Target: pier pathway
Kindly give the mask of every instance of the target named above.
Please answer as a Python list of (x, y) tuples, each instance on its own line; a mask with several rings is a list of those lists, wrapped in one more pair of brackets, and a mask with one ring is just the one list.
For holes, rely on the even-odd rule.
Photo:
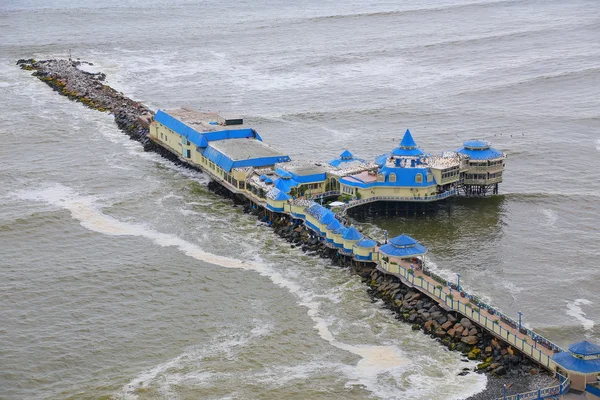
[(466, 295), (462, 298), (460, 291), (454, 290), (448, 285), (442, 285), (433, 278), (424, 273), (421, 269), (411, 268), (410, 262), (403, 260), (397, 265), (399, 273), (390, 272), (384, 267), (389, 264), (385, 261), (381, 261), (377, 267), (382, 273), (396, 276), (405, 284), (418, 290), (434, 299), (444, 308), (458, 312), (502, 340), (510, 344), (527, 356), (547, 369), (552, 372), (551, 360), (555, 350), (564, 351), (550, 342), (549, 349), (534, 339), (542, 337), (526, 328), (524, 333), (514, 326), (514, 322), (501, 318), (501, 315), (491, 313), (471, 302), (472, 296)]

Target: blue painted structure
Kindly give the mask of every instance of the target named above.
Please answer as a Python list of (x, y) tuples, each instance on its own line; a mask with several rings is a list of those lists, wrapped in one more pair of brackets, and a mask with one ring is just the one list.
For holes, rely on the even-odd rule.
[(469, 156), (473, 160), (485, 160), (496, 159), (502, 157), (503, 153), (496, 149), (492, 148), (490, 143), (482, 140), (468, 140), (463, 143), (463, 147), (457, 150), (458, 153), (463, 154)]
[(234, 168), (249, 167), (263, 167), (290, 161), (290, 157), (286, 155), (266, 157), (260, 157), (237, 160), (233, 159), (210, 146), (210, 142), (234, 139), (253, 139), (262, 143), (262, 139), (256, 131), (250, 128), (236, 129), (227, 129), (218, 131), (204, 132), (199, 132), (162, 110), (158, 110), (153, 119), (185, 138), (191, 143), (197, 146), (197, 151), (204, 155), (208, 159), (227, 172)]
[(408, 128), (407, 129), (399, 146), (390, 153), (395, 156), (410, 157), (416, 157), (420, 156), (424, 154), (422, 150), (418, 148)]
[(345, 163), (356, 162), (365, 162), (365, 160), (358, 158), (354, 157), (354, 156), (349, 150), (345, 150), (345, 151), (341, 153), (339, 157), (335, 159), (329, 161), (329, 165), (330, 165), (337, 168), (341, 166), (343, 167), (344, 162)]
[(418, 243), (415, 239), (403, 234), (390, 240), (389, 243), (382, 246), (379, 249), (380, 252), (390, 256), (395, 257), (406, 258), (424, 254), (427, 252), (427, 248)]
[(583, 341), (570, 345), (568, 353), (567, 351), (558, 353), (553, 356), (553, 361), (566, 370), (582, 374), (593, 374), (600, 373), (600, 347), (587, 341)]

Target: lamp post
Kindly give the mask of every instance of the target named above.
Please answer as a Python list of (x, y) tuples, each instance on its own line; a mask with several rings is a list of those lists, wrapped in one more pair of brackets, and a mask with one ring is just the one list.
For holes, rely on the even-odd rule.
[(519, 330), (521, 329), (522, 325), (522, 317), (523, 313), (520, 311), (518, 311), (519, 319)]
[(506, 399), (507, 395), (507, 386), (505, 383), (503, 386), (504, 393), (503, 394), (503, 398)]
[(386, 230), (384, 230), (384, 237), (385, 243), (383, 244), (387, 244), (388, 238), (388, 231)]
[(460, 283), (461, 274), (459, 273), (457, 273), (457, 289), (460, 293), (461, 290)]

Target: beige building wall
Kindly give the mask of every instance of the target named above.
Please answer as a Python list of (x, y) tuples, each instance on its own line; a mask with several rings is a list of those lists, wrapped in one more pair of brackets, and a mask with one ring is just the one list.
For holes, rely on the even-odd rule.
[(373, 197), (386, 197), (390, 196), (395, 197), (419, 197), (432, 196), (436, 195), (437, 187), (435, 184), (424, 187), (416, 187), (412, 188), (408, 187), (377, 187), (365, 189), (357, 188), (357, 192), (353, 187), (341, 184), (341, 194), (353, 195), (347, 192), (351, 191), (353, 193), (359, 192), (361, 198), (365, 199)]

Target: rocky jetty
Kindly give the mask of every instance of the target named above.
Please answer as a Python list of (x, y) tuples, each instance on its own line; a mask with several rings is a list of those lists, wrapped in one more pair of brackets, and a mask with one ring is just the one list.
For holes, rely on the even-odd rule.
[(147, 151), (153, 146), (146, 136), (148, 132), (148, 128), (154, 114), (151, 110), (141, 103), (132, 100), (105, 84), (105, 74), (85, 71), (82, 67), (94, 65), (92, 63), (60, 59), (37, 61), (33, 59), (21, 59), (16, 62), (24, 70), (33, 71), (32, 75), (44, 82), (57, 92), (92, 109), (113, 114), (117, 126), (133, 139), (141, 142)]

